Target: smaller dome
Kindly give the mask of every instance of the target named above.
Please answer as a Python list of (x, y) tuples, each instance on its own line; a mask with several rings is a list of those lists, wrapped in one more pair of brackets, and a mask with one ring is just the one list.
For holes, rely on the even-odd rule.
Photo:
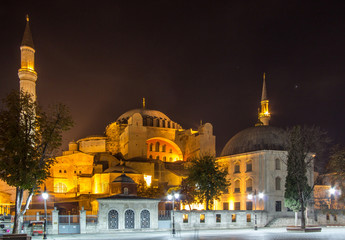
[(123, 174), (119, 176), (112, 182), (116, 182), (129, 183), (135, 183), (134, 180), (127, 176), (128, 175)]
[(286, 135), (283, 129), (271, 126), (257, 126), (255, 127), (248, 128), (238, 133), (227, 142), (221, 153), (221, 156), (226, 156), (243, 153), (262, 150), (285, 150)]

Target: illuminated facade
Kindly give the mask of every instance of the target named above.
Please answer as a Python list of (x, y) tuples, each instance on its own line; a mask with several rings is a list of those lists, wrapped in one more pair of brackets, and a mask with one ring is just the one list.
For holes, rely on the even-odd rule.
[[(62, 211), (72, 211), (82, 207), (94, 213), (97, 211), (96, 198), (109, 196), (113, 194), (111, 188), (112, 182), (124, 172), (137, 183), (144, 181), (149, 185), (160, 186), (166, 189), (174, 186), (178, 186), (186, 175), (185, 162), (190, 158), (204, 154), (210, 154), (215, 155), (215, 138), (212, 125), (208, 123), (201, 125), (198, 130), (184, 129), (161, 112), (148, 109), (144, 108), (131, 110), (121, 115), (117, 120), (106, 127), (105, 136), (90, 136), (69, 144), (69, 149), (57, 158), (57, 162), (51, 169), (51, 176), (46, 182), (47, 189), (54, 197), (55, 204)], [(75, 201), (75, 205), (68, 207), (66, 203)]]
[[(216, 201), (215, 209), (220, 210), (256, 210), (265, 210), (268, 214), (269, 218), (283, 217), (292, 215), (284, 205), (284, 201), (285, 181), (287, 173), (287, 168), (286, 164), (287, 156), (287, 152), (285, 149), (285, 134), (283, 130), (269, 125), (270, 115), (264, 74), (261, 104), (261, 108), (258, 115), (259, 121), (255, 126), (241, 131), (229, 140), (223, 149), (221, 155), (218, 160), (222, 165), (228, 169), (228, 177), (231, 183), (227, 193), (222, 195), (220, 201)], [(313, 171), (309, 170), (307, 174), (309, 185), (313, 185)], [(247, 196), (256, 192), (257, 196), (256, 199), (251, 199)], [(258, 197), (258, 193), (263, 193), (264, 197), (262, 199)]]

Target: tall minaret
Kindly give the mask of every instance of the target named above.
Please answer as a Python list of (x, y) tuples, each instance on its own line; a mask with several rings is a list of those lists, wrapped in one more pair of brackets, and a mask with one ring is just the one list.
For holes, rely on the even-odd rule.
[(37, 74), (35, 70), (34, 61), (35, 50), (29, 25), (29, 18), (27, 14), (26, 19), (26, 25), (22, 41), (20, 48), (21, 52), (21, 67), (18, 71), (18, 75), (20, 80), (20, 90), (31, 94), (34, 101), (36, 101), (36, 86)]
[(263, 75), (263, 86), (262, 90), (261, 105), (261, 109), (259, 113), (259, 119), (263, 124), (264, 125), (269, 125), (269, 121), (271, 116), (269, 110), (268, 106), (269, 102), (268, 98), (267, 97), (267, 93), (265, 79), (265, 72)]

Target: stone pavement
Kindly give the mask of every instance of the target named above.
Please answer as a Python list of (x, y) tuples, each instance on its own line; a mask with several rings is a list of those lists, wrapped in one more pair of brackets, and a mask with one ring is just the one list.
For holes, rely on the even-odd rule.
[[(345, 227), (323, 227), (322, 232), (308, 233), (287, 232), (285, 228), (262, 228), (257, 231), (250, 229), (213, 230), (185, 231), (179, 232), (174, 236), (168, 231), (143, 232), (139, 231), (129, 233), (127, 232), (104, 233), (63, 235), (48, 235), (48, 239), (52, 240), (56, 240), (60, 239), (65, 240), (74, 240), (78, 239), (89, 240), (101, 240), (122, 239), (126, 240), (133, 239), (143, 239), (164, 240), (173, 239), (180, 240), (178, 239), (190, 240), (197, 239), (232, 240), (238, 239), (239, 240), (279, 240), (302, 239), (309, 240), (313, 239), (322, 240), (345, 239)], [(36, 236), (31, 239), (35, 240), (42, 239), (42, 236)]]

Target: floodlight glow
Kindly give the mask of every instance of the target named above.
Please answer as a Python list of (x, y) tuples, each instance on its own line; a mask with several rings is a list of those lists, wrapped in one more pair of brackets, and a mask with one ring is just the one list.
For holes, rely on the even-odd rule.
[(263, 193), (259, 193), (259, 195), (258, 195), (261, 200), (264, 196), (264, 194)]
[(42, 196), (45, 200), (48, 199), (48, 193), (47, 192), (43, 192), (42, 195)]
[(174, 196), (175, 199), (178, 199), (179, 197), (179, 193), (175, 193)]
[(248, 199), (251, 200), (253, 199), (253, 195), (252, 194), (248, 194)]
[(173, 196), (171, 195), (169, 195), (167, 196), (168, 200), (172, 200)]
[(329, 191), (331, 195), (334, 195), (336, 191), (336, 189), (334, 188), (330, 188)]

